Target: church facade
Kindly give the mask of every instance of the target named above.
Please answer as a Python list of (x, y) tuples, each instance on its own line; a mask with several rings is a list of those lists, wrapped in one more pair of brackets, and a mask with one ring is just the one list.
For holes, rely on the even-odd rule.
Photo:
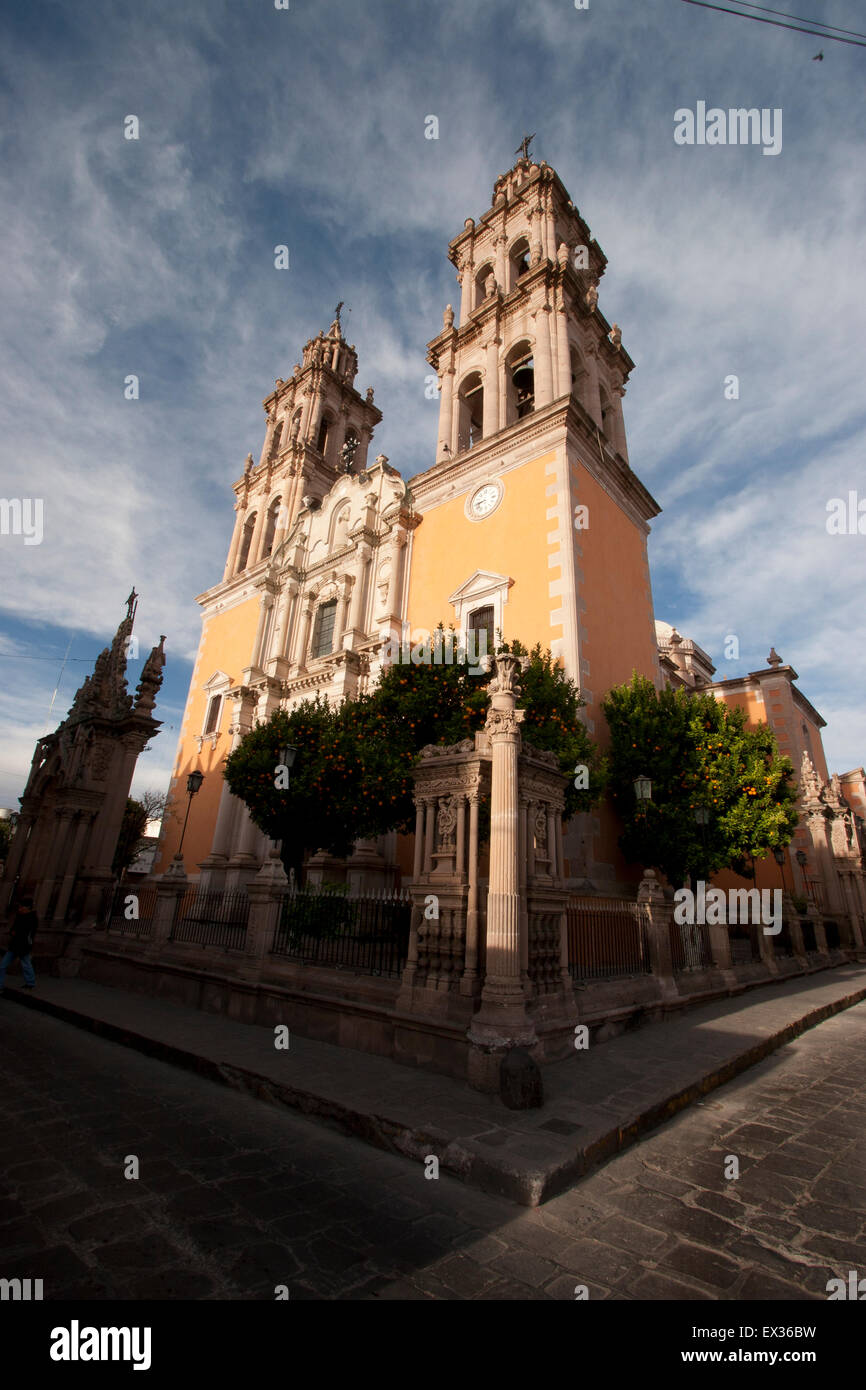
[[(224, 784), (221, 763), (253, 724), (316, 693), (336, 700), (368, 689), (400, 644), (443, 626), (549, 648), (580, 687), (588, 730), (603, 747), (607, 736), (600, 705), (607, 691), (639, 672), (654, 682), (712, 686), (712, 670), (688, 673), (700, 659), (655, 624), (647, 550), (650, 525), (660, 509), (630, 466), (622, 404), (633, 361), (599, 307), (599, 286), (607, 260), (553, 168), (524, 154), (494, 185), (492, 204), (477, 221), (469, 217), (448, 248), (459, 286), (459, 306), (446, 308), (441, 329), (427, 349), (441, 397), (435, 461), (409, 482), (370, 443), (381, 418), (370, 389), (356, 390), (357, 355), (343, 336), (340, 315), (304, 347), (302, 360), (265, 400), (266, 431), (258, 465), (249, 455), (235, 492), (235, 523), (223, 578), (201, 597), (202, 634), (184, 717), (172, 786), (181, 813), (186, 775), (195, 768), (206, 774), (183, 845), (187, 866), (206, 886), (236, 888), (249, 881), (267, 857), (268, 842)], [(604, 806), (569, 823), (564, 844), (565, 880), (585, 891), (629, 892), (640, 876), (619, 854), (614, 815)], [(392, 836), (361, 845), (352, 861), (372, 885), (412, 868), (412, 847)], [(155, 873), (165, 872), (178, 848), (181, 815), (165, 821)], [(755, 680), (741, 689), (717, 689), (718, 698), (753, 702)], [(826, 782), (817, 714), (807, 716), (818, 737), (813, 762)]]

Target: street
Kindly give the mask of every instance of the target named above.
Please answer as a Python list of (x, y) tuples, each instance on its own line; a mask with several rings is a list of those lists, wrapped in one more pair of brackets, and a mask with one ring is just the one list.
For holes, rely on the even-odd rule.
[(827, 1281), (864, 1268), (866, 1209), (866, 1003), (839, 1013), (672, 1121), (567, 1193), (532, 1211), (477, 1191), (448, 1176), (432, 1181), (417, 1164), (79, 1030), (6, 998), (0, 1009), (0, 1278), (43, 1278), (45, 1299), (273, 1299), (280, 1284), (292, 1299), (574, 1299), (581, 1284), (591, 1299), (826, 1299)]

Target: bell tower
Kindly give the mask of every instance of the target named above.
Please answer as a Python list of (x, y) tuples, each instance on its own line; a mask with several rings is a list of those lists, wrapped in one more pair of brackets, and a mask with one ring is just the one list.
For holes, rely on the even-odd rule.
[(303, 505), (319, 503), (341, 475), (363, 473), (373, 430), (383, 417), (373, 402), (372, 387), (363, 398), (353, 386), (358, 368), (357, 351), (344, 339), (340, 317), (342, 302), (326, 335), (322, 332), (307, 342), (288, 382), (278, 378), (274, 390), (263, 402), (266, 418), (265, 438), (257, 468), (249, 454), (242, 477), (234, 484), (236, 520), (223, 579), (227, 580), (267, 558), (288, 535)]
[[(617, 324), (610, 324), (599, 308), (599, 286), (608, 262), (554, 168), (529, 156), (529, 136), (521, 143), (514, 166), (495, 181), (491, 205), (477, 221), (470, 216), (447, 250), (460, 286), (459, 312), (447, 305), (441, 331), (428, 345), (428, 359), (438, 378), (440, 401), (435, 464), (410, 482), (414, 503), (422, 517), (412, 556), (409, 610), (413, 624), (432, 630), (440, 622), (548, 647), (581, 689), (588, 729), (602, 746), (608, 737), (599, 706), (610, 687), (629, 680), (635, 670), (660, 683), (647, 552), (648, 523), (661, 510), (630, 467), (622, 401), (633, 365)], [(579, 817), (584, 830), (569, 826), (573, 874), (595, 878), (591, 863), (620, 875), (615, 830)]]

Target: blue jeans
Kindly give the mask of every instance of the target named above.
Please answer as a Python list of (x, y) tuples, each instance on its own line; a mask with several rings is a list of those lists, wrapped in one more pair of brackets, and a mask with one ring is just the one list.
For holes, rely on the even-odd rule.
[[(30, 954), (18, 957), (21, 963), (25, 984), (31, 987), (35, 985), (35, 973), (33, 968)], [(6, 972), (9, 966), (16, 958), (16, 953), (8, 949), (0, 963), (0, 990), (4, 989)]]

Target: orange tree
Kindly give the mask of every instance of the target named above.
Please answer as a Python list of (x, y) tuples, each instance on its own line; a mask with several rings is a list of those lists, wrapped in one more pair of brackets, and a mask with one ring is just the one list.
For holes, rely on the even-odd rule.
[[(790, 761), (779, 753), (774, 734), (766, 724), (749, 727), (744, 711), (720, 702), (710, 693), (687, 693), (684, 689), (657, 691), (648, 679), (635, 674), (630, 683), (611, 690), (602, 705), (610, 731), (609, 788), (624, 828), (620, 843), (628, 860), (661, 870), (675, 887), (690, 878), (704, 878), (726, 867), (751, 877), (753, 861), (790, 842), (797, 820), (796, 793)], [(634, 780), (641, 775), (652, 779), (652, 801), (643, 808), (636, 802)], [(695, 812), (703, 808), (710, 814), (704, 828), (696, 821)]]
[[(271, 838), (282, 840), (284, 862), (299, 869), (304, 852), (323, 849), (341, 858), (349, 855), (356, 839), (377, 836), (389, 830), (409, 831), (414, 825), (412, 770), (426, 744), (451, 744), (472, 735), (483, 726), (488, 704), (488, 675), (469, 665), (462, 650), (456, 649), (453, 660), (394, 663), (387, 668), (374, 691), (336, 706), (320, 698), (305, 700), (289, 712), (279, 711), (251, 730), (227, 760), (223, 771), (231, 791), (247, 804), (253, 821)], [(581, 704), (575, 685), (539, 646), (529, 653), (516, 642), (512, 649), (526, 661), (520, 703), (527, 711), (522, 730), (525, 743), (555, 752), (569, 781), (566, 797), (566, 815), (590, 806), (600, 792), (602, 772), (596, 751), (578, 714)], [(298, 749), (286, 788), (284, 775), (278, 773), (280, 749), (288, 744)], [(589, 786), (574, 788), (576, 766), (589, 768)]]

